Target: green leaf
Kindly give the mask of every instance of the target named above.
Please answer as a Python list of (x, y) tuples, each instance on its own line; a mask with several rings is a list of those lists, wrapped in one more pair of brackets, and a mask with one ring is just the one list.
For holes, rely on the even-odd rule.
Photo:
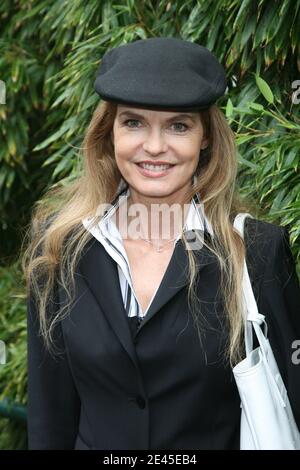
[(237, 145), (242, 145), (244, 143), (254, 139), (254, 136), (252, 135), (239, 135), (236, 137), (236, 141)]
[(66, 136), (68, 132), (68, 131), (73, 128), (73, 127), (76, 123), (76, 117), (74, 116), (66, 120), (58, 131), (51, 135), (40, 144), (39, 144), (33, 148), (33, 151), (37, 151), (42, 149), (46, 147), (53, 142), (57, 140), (65, 134)]
[(264, 97), (270, 104), (274, 103), (274, 96), (271, 90), (271, 89), (265, 80), (264, 80), (257, 74), (255, 74), (256, 83), (260, 91)]
[(233, 111), (233, 105), (231, 99), (229, 98), (227, 102), (226, 108), (226, 112), (225, 113), (227, 118), (228, 118), (232, 115)]
[(238, 158), (239, 162), (248, 167), (252, 169), (257, 170), (258, 168), (258, 166), (250, 161), (249, 161), (245, 159), (239, 154), (238, 153)]
[(6, 187), (9, 188), (11, 187), (16, 175), (14, 171), (9, 171), (8, 176), (6, 180)]
[(276, 196), (272, 204), (271, 209), (272, 210), (274, 210), (280, 208), (280, 205), (283, 198), (286, 192), (286, 188), (282, 188)]
[(246, 22), (245, 26), (241, 35), (240, 45), (240, 49), (242, 49), (250, 37), (254, 33), (256, 25), (256, 20), (255, 16), (251, 16)]
[(251, 6), (251, 0), (244, 0), (241, 2), (237, 2), (240, 3), (241, 3), (239, 10), (236, 16), (232, 27), (235, 30), (239, 28), (241, 24), (242, 17), (249, 12), (249, 6)]
[(37, 151), (43, 149), (49, 145), (51, 143), (57, 140), (63, 135), (64, 135), (66, 131), (64, 127), (63, 127), (60, 129), (42, 142), (43, 143), (39, 144), (32, 149), (33, 151)]
[(53, 178), (57, 176), (57, 175), (61, 173), (65, 173), (71, 169), (71, 161), (69, 160), (65, 157), (63, 157), (60, 162), (55, 168), (53, 174)]
[(261, 104), (253, 102), (249, 102), (248, 107), (249, 105), (249, 108), (259, 111), (263, 111), (264, 109), (264, 108)]
[(264, 176), (269, 174), (271, 169), (273, 169), (276, 162), (276, 155), (274, 152), (268, 159), (264, 167), (263, 167), (261, 175)]
[(295, 146), (289, 153), (285, 161), (285, 167), (288, 167), (292, 165), (294, 161), (296, 156), (298, 156), (298, 154), (299, 150)]

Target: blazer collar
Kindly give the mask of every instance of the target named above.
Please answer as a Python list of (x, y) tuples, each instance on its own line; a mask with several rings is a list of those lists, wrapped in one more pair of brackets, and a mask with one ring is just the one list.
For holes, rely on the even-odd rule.
[[(92, 237), (84, 249), (78, 265), (78, 269), (81, 276), (83, 276), (88, 286), (124, 348), (130, 356), (136, 367), (138, 367), (138, 363), (130, 329), (126, 313), (123, 302), (119, 281), (117, 265), (98, 240)], [(182, 240), (179, 240), (175, 247), (170, 261), (154, 299), (139, 329), (139, 332), (151, 319), (155, 315), (182, 289), (188, 284), (188, 254), (184, 247)], [(204, 244), (201, 249), (193, 252), (196, 254), (198, 272), (202, 270), (209, 264), (215, 261), (215, 257)], [(208, 240), (210, 235), (205, 231), (205, 239)]]

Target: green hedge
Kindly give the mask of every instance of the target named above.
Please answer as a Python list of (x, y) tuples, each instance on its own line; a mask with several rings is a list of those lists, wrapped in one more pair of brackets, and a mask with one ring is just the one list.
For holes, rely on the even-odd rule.
[[(0, 338), (7, 343), (7, 364), (0, 369), (0, 399), (8, 399), (26, 407), (26, 314), (23, 282), (17, 257), (22, 237), (22, 230), (28, 221), (32, 205), (48, 187), (63, 179), (66, 184), (75, 177), (80, 167), (80, 148), (84, 131), (99, 100), (92, 87), (99, 61), (107, 49), (138, 39), (156, 36), (172, 36), (197, 42), (210, 48), (226, 67), (229, 80), (228, 93), (219, 102), (237, 135), (240, 166), (238, 183), (242, 193), (252, 198), (262, 209), (265, 220), (286, 226), (290, 229), (292, 248), (300, 275), (300, 230), (299, 113), (300, 105), (291, 105), (292, 81), (298, 78), (297, 58), (299, 53), (300, 0), (284, 0), (278, 3), (265, 0), (220, 0), (143, 0), (120, 0), (116, 3), (107, 0), (75, 0), (68, 2), (57, 0), (3, 0), (0, 4), (0, 79), (6, 83), (6, 103), (0, 105), (0, 263), (3, 267), (0, 272)], [(0, 448), (26, 448), (26, 432), (23, 424), (0, 417)]]
[[(24, 291), (20, 266), (17, 263), (9, 268), (0, 268), (0, 339), (5, 342), (6, 348), (6, 365), (0, 365), (0, 412), (3, 407), (3, 401), (8, 401), (8, 405), (17, 404), (26, 407), (27, 399), (27, 355), (26, 346), (27, 342), (26, 319), (26, 311), (24, 297)], [(13, 419), (3, 418), (0, 413), (0, 449), (18, 449), (26, 448), (27, 435), (26, 434), (26, 423), (22, 416), (18, 419)]]

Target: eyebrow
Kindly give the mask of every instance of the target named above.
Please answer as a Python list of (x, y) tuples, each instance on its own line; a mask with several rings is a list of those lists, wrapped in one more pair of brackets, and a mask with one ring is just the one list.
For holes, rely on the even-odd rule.
[[(169, 122), (180, 119), (187, 118), (191, 119), (195, 124), (196, 122), (196, 116), (194, 116), (190, 114), (181, 113), (177, 115), (167, 119), (166, 121)], [(135, 112), (129, 111), (124, 111), (119, 114), (119, 117), (125, 116), (137, 118), (143, 118), (144, 120), (144, 116), (141, 114)]]

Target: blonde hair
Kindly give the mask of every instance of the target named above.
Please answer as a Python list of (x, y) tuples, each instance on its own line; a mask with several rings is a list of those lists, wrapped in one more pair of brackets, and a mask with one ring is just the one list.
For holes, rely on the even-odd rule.
[[(74, 299), (75, 282), (74, 275), (78, 261), (83, 249), (92, 236), (81, 223), (82, 218), (95, 216), (98, 206), (112, 202), (115, 196), (122, 177), (115, 160), (111, 133), (117, 109), (116, 103), (102, 101), (95, 110), (84, 137), (83, 146), (83, 167), (77, 179), (67, 186), (61, 185), (49, 189), (33, 208), (31, 223), (27, 228), (21, 253), (21, 261), (26, 283), (27, 296), (36, 303), (41, 334), (49, 351), (54, 348), (53, 331), (56, 324), (68, 315), (70, 306)], [(200, 113), (205, 132), (209, 139), (209, 147), (201, 152), (196, 173), (197, 180), (187, 195), (187, 203), (198, 191), (205, 209), (205, 213), (214, 231), (214, 236), (209, 243), (201, 240), (218, 259), (221, 273), (221, 287), (229, 334), (224, 357), (230, 360), (232, 365), (243, 357), (243, 324), (241, 312), (241, 285), (242, 265), (245, 254), (245, 246), (242, 239), (232, 226), (233, 217), (240, 211), (254, 211), (249, 202), (243, 202), (236, 189), (237, 163), (234, 135), (221, 111), (216, 105), (212, 105), (209, 109)], [(189, 275), (188, 296), (189, 304), (200, 338), (203, 331), (203, 318), (200, 303), (196, 293), (197, 277), (196, 259), (193, 250), (187, 249), (189, 264)], [(49, 302), (53, 302), (55, 290), (59, 284), (67, 294), (68, 302), (51, 316), (46, 313)], [(182, 239), (186, 249), (188, 242), (183, 231)]]

